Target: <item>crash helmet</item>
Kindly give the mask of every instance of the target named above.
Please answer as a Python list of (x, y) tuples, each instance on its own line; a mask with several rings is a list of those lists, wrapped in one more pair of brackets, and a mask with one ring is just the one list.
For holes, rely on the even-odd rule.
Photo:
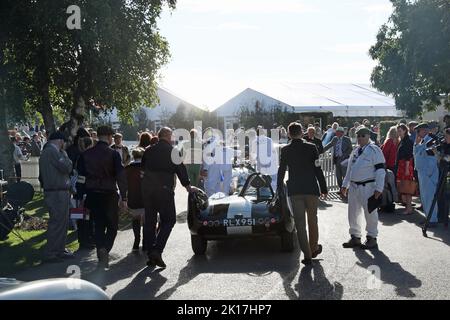
[(195, 205), (196, 206), (198, 210), (203, 210), (207, 209), (208, 205), (208, 197), (206, 193), (202, 190), (198, 188), (192, 187), (193, 191), (193, 197)]

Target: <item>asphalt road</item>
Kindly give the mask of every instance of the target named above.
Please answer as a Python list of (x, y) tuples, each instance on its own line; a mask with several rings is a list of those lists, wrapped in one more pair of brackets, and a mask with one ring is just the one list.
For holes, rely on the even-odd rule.
[(41, 265), (16, 275), (16, 279), (26, 281), (55, 277), (67, 277), (66, 271), (69, 264), (80, 266), (82, 278), (98, 284), (114, 299), (336, 299), (450, 299), (450, 231), (442, 227), (429, 231), (430, 239), (423, 238), (419, 224), (423, 218), (419, 213), (407, 217), (396, 214), (381, 214), (380, 219), (379, 250), (371, 252), (359, 250), (342, 249), (342, 242), (348, 240), (347, 205), (336, 199), (329, 200), (319, 211), (320, 242), (325, 248), (312, 267), (306, 267), (301, 264), (298, 248), (294, 253), (280, 253), (280, 242), (278, 238), (246, 240), (234, 240), (209, 243), (206, 257), (194, 257), (190, 244), (190, 237), (186, 221), (187, 192), (177, 187), (176, 200), (178, 219), (163, 256), (167, 265), (167, 269), (151, 269), (146, 267), (144, 254), (131, 252), (133, 237), (131, 229), (120, 231), (113, 249), (110, 269), (106, 271), (96, 271), (95, 253), (77, 252), (77, 258), (67, 263)]

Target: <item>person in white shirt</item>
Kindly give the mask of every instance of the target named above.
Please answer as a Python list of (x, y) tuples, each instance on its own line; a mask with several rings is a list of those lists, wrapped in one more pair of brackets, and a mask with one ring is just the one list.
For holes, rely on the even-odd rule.
[(253, 164), (255, 164), (256, 170), (262, 174), (270, 176), (272, 180), (271, 184), (273, 189), (276, 190), (278, 168), (279, 166), (279, 160), (278, 153), (276, 149), (271, 138), (267, 137), (266, 130), (259, 125), (256, 132), (256, 138), (252, 142), (250, 148), (250, 159)]
[[(344, 179), (341, 192), (345, 197), (348, 192), (348, 215), (351, 239), (342, 245), (345, 248), (361, 247), (363, 249), (370, 249), (377, 248), (378, 222), (378, 213), (376, 209), (369, 213), (368, 204), (368, 199), (374, 196), (376, 200), (381, 196), (384, 188), (385, 176), (385, 158), (380, 148), (374, 144), (370, 142), (370, 130), (361, 125), (357, 131), (358, 146), (352, 153), (349, 159), (347, 173)], [(366, 224), (367, 240), (363, 246), (361, 243), (362, 228), (361, 221), (361, 209), (364, 213)]]

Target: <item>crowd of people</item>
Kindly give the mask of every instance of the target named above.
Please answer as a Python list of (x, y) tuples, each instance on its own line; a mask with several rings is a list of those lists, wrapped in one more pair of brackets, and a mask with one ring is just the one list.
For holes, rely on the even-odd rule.
[[(218, 140), (210, 127), (203, 132), (192, 128), (189, 140), (177, 143), (177, 153), (185, 160), (179, 163), (173, 159), (173, 131), (165, 126), (157, 132), (139, 132), (137, 145), (132, 149), (123, 144), (123, 136), (107, 126), (100, 126), (96, 130), (80, 128), (71, 146), (65, 148), (66, 137), (59, 130), (46, 137), (38, 132), (34, 133), (28, 147), (16, 134), (14, 154), (19, 164), (27, 155), (39, 157), (40, 179), (50, 216), (47, 235), (46, 261), (60, 261), (74, 256), (65, 247), (70, 208), (80, 209), (86, 214), (76, 222), (80, 249), (96, 249), (100, 267), (108, 268), (109, 256), (117, 234), (120, 208), (131, 214), (134, 239), (132, 250), (138, 251), (142, 241), (142, 250), (148, 253), (148, 264), (166, 267), (162, 254), (176, 220), (174, 196), (176, 176), (189, 193), (201, 187), (210, 196), (220, 191), (229, 195), (235, 150)], [(405, 206), (404, 214), (413, 214), (412, 196), (420, 196), (424, 214), (430, 210), (439, 177), (439, 155), (450, 154), (450, 116), (446, 116), (447, 126), (441, 130), (433, 124), (403, 121), (390, 128), (382, 144), (378, 140), (378, 128), (365, 120), (349, 130), (335, 123), (323, 129), (316, 123), (303, 127), (300, 122), (292, 122), (287, 129), (279, 126), (280, 142), (287, 145), (279, 151), (265, 130), (260, 126), (255, 129), (256, 135), (249, 143), (249, 147), (258, 152), (248, 154), (248, 159), (257, 171), (269, 176), (275, 190), (283, 187), (287, 170), (289, 175), (287, 186), (292, 205), (300, 248), (304, 255), (303, 263), (308, 264), (323, 251), (318, 239), (317, 210), (319, 197), (326, 198), (328, 190), (319, 160), (320, 154), (331, 151), (337, 181), (342, 198), (348, 201), (349, 228), (350, 240), (343, 244), (344, 248), (377, 248), (379, 202), (385, 189), (385, 178), (389, 171), (394, 174), (400, 198), (396, 201)], [(431, 226), (448, 219), (448, 188), (432, 213)], [(367, 240), (362, 244), (362, 214), (366, 221)], [(221, 162), (206, 161), (205, 156), (215, 158), (218, 153), (223, 157)], [(439, 140), (444, 140), (442, 146), (435, 144)]]

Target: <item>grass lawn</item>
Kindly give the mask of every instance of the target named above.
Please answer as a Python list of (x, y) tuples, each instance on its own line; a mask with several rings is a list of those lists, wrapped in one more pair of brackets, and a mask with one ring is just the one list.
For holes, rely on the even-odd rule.
[[(0, 241), (0, 277), (12, 277), (17, 273), (23, 270), (40, 264), (43, 256), (43, 252), (46, 242), (46, 230), (28, 231), (15, 229), (25, 241), (23, 241), (11, 232), (8, 239), (4, 241)], [(43, 194), (37, 192), (31, 202), (26, 205), (26, 214), (37, 217), (48, 219), (49, 215), (44, 203)], [(78, 250), (77, 231), (69, 231), (66, 247), (73, 251)], [(122, 212), (119, 216), (119, 230), (124, 230), (130, 228), (131, 224), (131, 219), (129, 215)]]
[[(0, 241), (0, 277), (10, 277), (24, 269), (40, 264), (43, 256), (43, 249), (46, 243), (46, 230), (26, 231), (16, 229), (25, 241), (23, 241), (12, 233), (9, 234), (9, 238), (4, 241)], [(48, 217), (48, 212), (45, 207), (42, 193), (36, 193), (34, 198), (26, 207), (26, 213), (30, 215), (47, 219)], [(68, 248), (74, 251), (78, 250), (78, 245), (76, 232), (72, 231), (68, 231)]]

